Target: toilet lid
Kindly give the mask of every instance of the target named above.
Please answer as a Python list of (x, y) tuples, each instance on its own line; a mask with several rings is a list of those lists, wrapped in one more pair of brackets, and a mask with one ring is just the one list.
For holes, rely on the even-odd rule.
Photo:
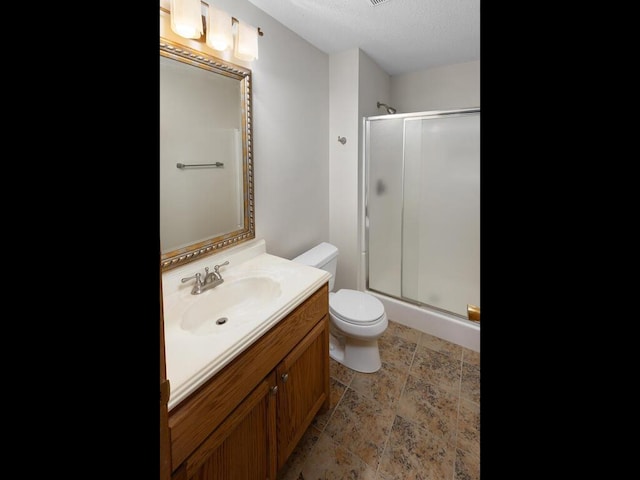
[(342, 320), (349, 323), (356, 324), (368, 324), (377, 322), (384, 313), (384, 307), (381, 301), (373, 296), (360, 291), (347, 289), (342, 289), (330, 296), (329, 303), (331, 313)]

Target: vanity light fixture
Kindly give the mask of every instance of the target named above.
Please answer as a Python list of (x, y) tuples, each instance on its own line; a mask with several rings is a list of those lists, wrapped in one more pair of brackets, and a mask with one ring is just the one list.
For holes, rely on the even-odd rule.
[(203, 32), (201, 17), (201, 4), (200, 0), (170, 0), (171, 22), (171, 29), (177, 34), (185, 38), (191, 38), (195, 39), (200, 38)]
[[(258, 58), (258, 36), (263, 36), (264, 34), (259, 27), (255, 27), (240, 21), (226, 12), (219, 9), (201, 0), (170, 0), (170, 11), (160, 6), (160, 9), (170, 14), (171, 20), (171, 28), (176, 34), (185, 38), (200, 39), (203, 33), (206, 33), (205, 43), (211, 48), (220, 51), (224, 51), (232, 47), (234, 56), (241, 60), (250, 62)], [(202, 4), (207, 8), (206, 17), (202, 17), (201, 12)]]

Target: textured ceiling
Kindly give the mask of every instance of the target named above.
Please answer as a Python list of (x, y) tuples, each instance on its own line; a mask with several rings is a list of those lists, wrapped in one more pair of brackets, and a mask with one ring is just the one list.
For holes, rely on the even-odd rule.
[(373, 0), (377, 5), (373, 6), (371, 0), (248, 0), (254, 5), (327, 54), (335, 53), (358, 47), (390, 75), (414, 72), (438, 66), (480, 60), (480, 0)]

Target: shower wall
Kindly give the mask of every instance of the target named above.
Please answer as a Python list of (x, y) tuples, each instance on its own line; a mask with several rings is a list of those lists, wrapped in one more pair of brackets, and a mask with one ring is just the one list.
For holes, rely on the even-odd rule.
[(441, 111), (371, 117), (365, 121), (366, 201), (366, 227), (368, 289), (415, 303), (431, 306), (467, 318), (467, 304), (480, 305), (480, 135), (480, 110)]
[(471, 106), (480, 106), (480, 61), (475, 61), (430, 68), (426, 70), (393, 76), (390, 91), (390, 102), (400, 113), (407, 112), (419, 112), (439, 110), (465, 109)]

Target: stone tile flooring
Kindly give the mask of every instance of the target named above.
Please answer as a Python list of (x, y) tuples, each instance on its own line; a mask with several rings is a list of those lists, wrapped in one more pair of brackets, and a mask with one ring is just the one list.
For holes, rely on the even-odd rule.
[(317, 415), (278, 476), (277, 480), (328, 480), (332, 479), (399, 480), (478, 480), (480, 476), (480, 357), (479, 353), (392, 321), (379, 341), (382, 367), (377, 373), (366, 374), (353, 371), (330, 359), (331, 409)]

